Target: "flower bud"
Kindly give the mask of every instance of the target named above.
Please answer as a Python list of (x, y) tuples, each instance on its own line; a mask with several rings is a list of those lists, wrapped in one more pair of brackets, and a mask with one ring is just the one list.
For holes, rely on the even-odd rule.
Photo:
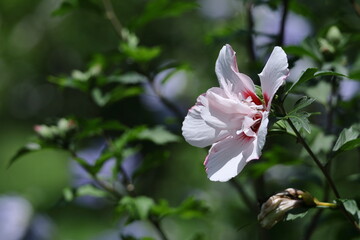
[(34, 128), (35, 132), (40, 136), (44, 138), (53, 138), (54, 136), (54, 134), (51, 128), (45, 125), (35, 125)]
[(332, 43), (336, 45), (339, 44), (343, 36), (342, 35), (340, 31), (337, 26), (333, 26), (331, 27), (330, 27), (326, 35), (327, 40)]
[(324, 56), (325, 61), (331, 61), (333, 60), (335, 56), (335, 52), (336, 50), (334, 46), (326, 39), (322, 38), (318, 39), (321, 54)]
[(261, 226), (267, 229), (272, 228), (275, 224), (284, 219), (287, 213), (291, 210), (295, 208), (303, 207), (307, 208), (316, 207), (316, 203), (314, 202), (314, 198), (309, 193), (298, 190), (293, 188), (289, 188), (284, 191), (276, 194), (270, 197), (266, 202), (262, 204), (260, 214), (258, 215), (258, 219)]
[(67, 119), (63, 118), (58, 121), (57, 126), (60, 132), (66, 132), (74, 128), (75, 126), (75, 124), (73, 120), (69, 120)]

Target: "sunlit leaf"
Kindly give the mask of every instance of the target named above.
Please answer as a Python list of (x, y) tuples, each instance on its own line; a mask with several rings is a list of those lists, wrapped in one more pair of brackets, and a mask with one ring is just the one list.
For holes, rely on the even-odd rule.
[(301, 46), (286, 46), (285, 48), (284, 46), (284, 51), (288, 54), (302, 57), (305, 56), (313, 58), (311, 59), (319, 60), (318, 56), (311, 51)]
[(171, 142), (175, 142), (179, 140), (179, 137), (175, 135), (167, 130), (162, 126), (158, 126), (152, 129), (147, 129), (143, 131), (139, 134), (139, 139), (144, 139), (152, 141), (157, 144), (165, 144)]
[(306, 112), (297, 112), (287, 115), (287, 119), (288, 117), (292, 122), (298, 131), (302, 130), (303, 128), (306, 132), (311, 133), (311, 128), (310, 123), (308, 118), (312, 115), (311, 114)]
[(110, 94), (103, 94), (99, 88), (94, 88), (92, 92), (92, 96), (96, 104), (101, 107), (105, 106), (110, 100), (111, 98)]
[(159, 56), (161, 52), (161, 48), (159, 47), (155, 47), (135, 46), (137, 47), (130, 46), (126, 43), (122, 43), (120, 46), (120, 50), (127, 56), (131, 59), (136, 62), (147, 62)]
[(289, 88), (287, 92), (289, 93), (290, 92), (294, 89), (299, 85), (300, 85), (313, 78), (318, 69), (316, 68), (307, 68), (305, 72), (304, 71), (298, 80), (299, 81), (294, 82), (292, 86)]
[(314, 78), (322, 76), (334, 76), (347, 77), (347, 76), (340, 73), (335, 72), (331, 71), (318, 71), (318, 69), (316, 68), (307, 68), (300, 77), (298, 81), (294, 82), (292, 86), (287, 90), (287, 94), (294, 90), (295, 88), (304, 83)]
[(117, 208), (120, 213), (127, 213), (131, 219), (136, 220), (144, 220), (148, 218), (150, 213), (151, 208), (155, 205), (155, 204), (154, 200), (150, 198), (145, 196), (141, 196), (135, 197), (126, 196), (121, 199)]
[(286, 218), (285, 216), (284, 221), (291, 221), (296, 219), (306, 217), (304, 216), (308, 213), (308, 209), (307, 209), (298, 208), (294, 209), (287, 213)]
[(80, 81), (80, 80), (69, 77), (58, 77), (50, 76), (48, 79), (49, 82), (56, 84), (63, 88), (72, 88), (80, 90), (86, 92), (89, 88), (88, 83), (85, 81)]
[(114, 75), (109, 77), (109, 82), (116, 82), (124, 84), (136, 84), (143, 83), (147, 81), (147, 79), (144, 75), (134, 72), (129, 72), (127, 73), (118, 75)]
[(86, 184), (88, 185), (83, 185), (77, 188), (76, 191), (76, 195), (77, 197), (84, 196), (100, 197), (106, 197), (108, 194), (104, 191), (90, 184)]
[(348, 212), (354, 217), (358, 224), (360, 223), (360, 211), (355, 200), (349, 199), (337, 199), (336, 201), (341, 203), (347, 212)]
[(167, 201), (166, 200), (162, 200), (157, 204), (152, 207), (152, 214), (161, 218), (168, 216), (174, 215), (185, 219), (189, 219), (203, 217), (209, 210), (204, 201), (198, 200), (192, 197), (186, 199), (177, 207), (170, 207)]
[(297, 112), (297, 111), (302, 109), (308, 106), (313, 103), (313, 102), (317, 99), (309, 97), (305, 96), (304, 96), (298, 100), (295, 104), (294, 107), (291, 112)]
[(347, 129), (344, 129), (340, 134), (337, 140), (333, 149), (333, 151), (344, 151), (353, 149), (360, 146), (360, 138), (358, 138), (360, 134), (360, 126), (357, 124), (354, 125)]

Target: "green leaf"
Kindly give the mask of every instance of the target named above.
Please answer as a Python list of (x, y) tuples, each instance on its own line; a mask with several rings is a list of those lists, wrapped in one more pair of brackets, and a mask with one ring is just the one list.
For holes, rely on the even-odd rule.
[(305, 96), (304, 96), (298, 100), (295, 104), (294, 107), (291, 112), (297, 112), (297, 111), (306, 107), (313, 103), (316, 99), (314, 98), (309, 97)]
[(69, 188), (64, 188), (63, 191), (63, 195), (65, 200), (68, 202), (72, 201), (75, 197), (75, 193), (74, 193), (73, 189)]
[(358, 138), (360, 134), (360, 129), (359, 124), (355, 124), (350, 127), (351, 128), (345, 129), (340, 133), (340, 134), (334, 146), (333, 151), (339, 151), (339, 152), (353, 149), (359, 146), (360, 144), (360, 139)]
[(150, 211), (155, 204), (154, 200), (148, 197), (144, 196), (134, 197), (126, 196), (121, 199), (117, 208), (117, 210), (121, 213), (127, 213), (132, 220), (145, 220), (149, 217)]
[(32, 142), (34, 143), (29, 143), (24, 146), (17, 151), (16, 153), (10, 160), (7, 167), (9, 168), (13, 163), (23, 156), (29, 153), (41, 150), (42, 148), (42, 146), (38, 143)]
[(59, 7), (52, 12), (52, 16), (62, 16), (70, 12), (78, 6), (78, 0), (66, 0), (68, 1), (63, 1)]
[(128, 72), (128, 73), (120, 75), (114, 75), (109, 77), (109, 82), (116, 82), (124, 84), (135, 84), (144, 83), (148, 80), (147, 79), (144, 75), (134, 72)]
[(294, 82), (292, 86), (288, 89), (287, 93), (289, 93), (299, 85), (300, 85), (313, 78), (318, 69), (316, 68), (308, 68), (300, 77), (298, 81)]
[(303, 208), (297, 208), (295, 209), (294, 209), (288, 212), (285, 218), (284, 217), (284, 221), (291, 221), (299, 218), (303, 218), (308, 212), (306, 208), (302, 209)]
[(285, 116), (290, 119), (298, 131), (302, 130), (303, 128), (306, 132), (311, 133), (311, 129), (309, 120), (308, 119), (311, 115), (310, 113), (304, 112), (296, 112)]
[(296, 137), (296, 135), (295, 133), (287, 121), (286, 118), (281, 118), (283, 119), (278, 120), (272, 127), (269, 132), (269, 134), (287, 133), (288, 134)]
[(101, 107), (105, 106), (110, 100), (111, 99), (111, 95), (109, 94), (103, 94), (99, 88), (94, 88), (92, 92), (92, 96), (96, 104)]
[(360, 211), (355, 200), (349, 199), (337, 199), (336, 202), (339, 203), (339, 202), (344, 206), (345, 210), (351, 214), (354, 217), (358, 224), (360, 223)]
[(75, 198), (83, 196), (89, 196), (102, 198), (108, 196), (108, 193), (90, 184), (85, 184), (87, 185), (83, 185), (77, 188), (64, 188), (63, 191), (63, 195), (65, 200), (69, 202), (74, 200)]
[(84, 196), (89, 196), (103, 198), (101, 197), (106, 197), (108, 194), (104, 191), (90, 184), (86, 184), (88, 185), (83, 185), (77, 188), (76, 191), (76, 195), (77, 197)]
[(90, 119), (78, 120), (80, 128), (79, 131), (76, 136), (79, 139), (102, 135), (106, 130), (119, 131), (123, 131), (129, 128), (123, 125), (119, 122), (115, 120), (110, 120), (106, 121), (99, 118), (94, 118), (96, 119)]
[(318, 60), (319, 60), (318, 56), (311, 51), (301, 46), (286, 46), (285, 48), (284, 46), (284, 51), (288, 54), (298, 56), (300, 57), (307, 56), (313, 59)]
[(309, 96), (315, 98), (317, 102), (322, 104), (325, 106), (323, 107), (328, 107), (328, 98), (331, 93), (331, 87), (330, 83), (324, 81), (320, 81), (316, 86), (313, 86), (305, 89), (305, 93)]
[(355, 80), (359, 81), (360, 79), (360, 70), (355, 70), (357, 71), (353, 71), (349, 74), (349, 78)]
[(80, 79), (75, 79), (71, 77), (58, 77), (50, 76), (48, 79), (49, 82), (59, 85), (60, 87), (67, 88), (65, 87), (77, 89), (85, 92), (89, 89), (88, 82), (79, 80)]
[(108, 94), (109, 96), (109, 103), (113, 103), (123, 99), (126, 98), (140, 95), (143, 91), (142, 87), (137, 86), (131, 87), (127, 87), (119, 86), (115, 88)]
[(175, 213), (180, 217), (185, 219), (189, 219), (203, 217), (209, 210), (204, 201), (198, 200), (192, 197), (190, 197), (183, 201), (180, 206), (176, 209)]
[(170, 207), (167, 201), (166, 200), (162, 200), (157, 204), (153, 206), (152, 210), (152, 214), (161, 218), (172, 215), (172, 216), (176, 216), (180, 217), (184, 219), (189, 219), (203, 217), (209, 210), (210, 209), (206, 206), (204, 201), (198, 200), (192, 197), (190, 197), (186, 199), (177, 207)]
[(78, 8), (81, 8), (91, 10), (98, 13), (101, 13), (101, 9), (96, 0), (65, 0), (67, 1), (63, 1), (59, 7), (52, 12), (52, 16), (62, 16), (69, 13), (74, 10)]
[(121, 43), (120, 45), (120, 49), (123, 53), (136, 62), (142, 63), (143, 62), (147, 62), (159, 56), (161, 52), (161, 48), (159, 47), (155, 47), (135, 46), (130, 46), (129, 44), (125, 43)]
[(192, 1), (167, 0), (166, 0), (151, 0), (147, 2), (144, 12), (137, 17), (132, 24), (136, 28), (142, 27), (146, 24), (156, 19), (171, 17), (175, 17), (180, 15), (185, 12), (193, 9), (197, 7), (198, 5), (196, 2)]
[(311, 79), (322, 76), (334, 76), (347, 77), (347, 76), (340, 73), (335, 72), (331, 71), (318, 71), (318, 69), (316, 68), (308, 68), (300, 77), (298, 81), (294, 82), (291, 87), (287, 90), (286, 94), (290, 93), (292, 91), (297, 87), (302, 84), (310, 80)]
[(139, 139), (144, 139), (152, 141), (157, 144), (161, 145), (166, 143), (179, 141), (179, 137), (175, 135), (167, 130), (162, 126), (156, 126), (155, 128), (151, 129), (146, 129), (139, 134)]

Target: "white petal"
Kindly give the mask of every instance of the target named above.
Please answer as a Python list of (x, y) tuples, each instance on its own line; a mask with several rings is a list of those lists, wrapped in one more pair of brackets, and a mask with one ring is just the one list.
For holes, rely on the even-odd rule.
[(253, 98), (255, 95), (254, 84), (250, 77), (244, 74), (239, 73), (236, 59), (236, 54), (233, 50), (230, 45), (226, 44), (221, 50), (219, 54), (218, 58), (216, 62), (215, 71), (219, 80), (220, 85), (222, 88), (226, 88), (225, 84), (232, 86), (232, 91), (237, 93), (241, 92), (245, 100), (248, 96), (252, 95)]
[(190, 144), (197, 147), (205, 147), (210, 145), (226, 137), (228, 133), (228, 131), (218, 128), (211, 126), (205, 122), (201, 115), (201, 111), (207, 111), (206, 107), (199, 102), (190, 109), (183, 123), (182, 129), (182, 133), (186, 141)]
[(287, 57), (285, 53), (281, 47), (275, 47), (268, 60), (263, 70), (259, 75), (263, 94), (267, 109), (269, 110), (272, 99), (279, 87), (283, 84), (289, 73)]
[(261, 122), (259, 128), (257, 132), (257, 136), (253, 143), (255, 148), (248, 160), (249, 161), (253, 159), (258, 159), (261, 155), (262, 150), (265, 144), (266, 139), (268, 122), (269, 122), (268, 115), (269, 114), (266, 110), (263, 114)]
[(224, 182), (229, 180), (237, 175), (243, 169), (247, 162), (251, 160), (250, 158), (253, 154), (256, 149), (254, 143), (255, 137), (247, 137), (242, 134), (239, 136), (233, 137), (229, 137), (220, 141), (220, 142), (214, 144), (209, 151), (209, 153), (204, 163), (208, 177), (212, 181), (219, 181)]

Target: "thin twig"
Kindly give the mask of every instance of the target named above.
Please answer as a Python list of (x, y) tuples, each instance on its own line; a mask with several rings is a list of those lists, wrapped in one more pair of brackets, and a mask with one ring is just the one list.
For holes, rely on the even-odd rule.
[[(117, 199), (120, 199), (122, 196), (122, 194), (120, 193), (114, 188), (108, 185), (100, 179), (99, 180), (98, 176), (87, 169), (91, 167), (91, 165), (85, 162), (87, 161), (83, 160), (82, 159), (82, 164), (79, 163), (79, 164), (92, 178), (100, 187), (112, 195)], [(76, 160), (77, 159), (81, 159), (81, 158), (77, 156), (77, 155), (74, 151), (70, 151), (71, 156)], [(88, 165), (84, 166), (84, 164), (85, 163)]]
[[(305, 140), (301, 135), (292, 122), (291, 119), (288, 118), (286, 119), (292, 129), (296, 135), (298, 140), (303, 146), (310, 156), (314, 161), (321, 171), (325, 177), (328, 184), (332, 190), (337, 199), (341, 199), (341, 197), (331, 177), (327, 171), (326, 167), (323, 166), (320, 161), (317, 157), (313, 152)], [(343, 213), (347, 219), (351, 222), (356, 229), (360, 232), (360, 227), (354, 219), (350, 214), (344, 207), (341, 203), (338, 208), (343, 212)], [(282, 104), (280, 107), (283, 115), (286, 116), (286, 112)]]
[(252, 13), (252, 8), (253, 4), (250, 0), (246, 7), (247, 13), (247, 26), (248, 34), (247, 43), (248, 47), (247, 47), (250, 60), (253, 62), (256, 61), (256, 57), (254, 43), (253, 39), (254, 25), (254, 21)]
[(251, 211), (256, 212), (259, 210), (256, 207), (253, 203), (255, 201), (252, 201), (248, 195), (244, 190), (242, 186), (234, 179), (231, 179), (230, 182), (231, 185), (236, 189), (240, 196)]
[(106, 16), (111, 23), (114, 29), (119, 36), (121, 40), (126, 40), (124, 35), (123, 32), (123, 27), (116, 14), (113, 7), (111, 0), (103, 0), (103, 4), (105, 9), (105, 12)]
[(165, 233), (162, 229), (160, 225), (159, 221), (158, 221), (155, 219), (150, 218), (150, 221), (157, 230), (160, 235), (162, 240), (168, 240), (168, 239)]
[(277, 44), (278, 46), (282, 46), (284, 43), (285, 29), (287, 17), (288, 16), (289, 0), (283, 0), (283, 10), (281, 19), (280, 24), (280, 29), (279, 31)]

